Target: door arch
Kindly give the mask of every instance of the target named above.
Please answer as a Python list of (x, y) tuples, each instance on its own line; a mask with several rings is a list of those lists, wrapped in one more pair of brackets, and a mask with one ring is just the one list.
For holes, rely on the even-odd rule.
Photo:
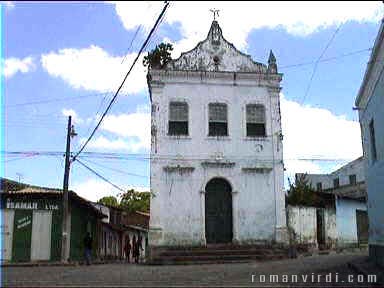
[(207, 244), (214, 243), (231, 243), (233, 237), (232, 202), (232, 189), (230, 184), (227, 180), (220, 178), (213, 178), (206, 184), (205, 191), (205, 232)]

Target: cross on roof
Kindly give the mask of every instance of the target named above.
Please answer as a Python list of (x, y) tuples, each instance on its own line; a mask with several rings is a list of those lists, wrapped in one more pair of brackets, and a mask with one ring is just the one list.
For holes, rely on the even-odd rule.
[(209, 11), (213, 13), (214, 21), (216, 20), (216, 14), (218, 18), (219, 16), (219, 11), (221, 10), (215, 9), (210, 9)]

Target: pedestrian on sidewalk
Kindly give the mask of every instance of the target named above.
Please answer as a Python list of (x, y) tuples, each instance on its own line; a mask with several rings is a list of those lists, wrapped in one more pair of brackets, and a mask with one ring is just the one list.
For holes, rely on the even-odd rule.
[(142, 238), (140, 234), (139, 233), (137, 241), (135, 235), (134, 237), (135, 241), (133, 247), (135, 263), (139, 263), (140, 256), (140, 252), (143, 251), (142, 244)]
[(92, 238), (90, 232), (87, 232), (86, 237), (85, 235), (84, 241), (85, 257), (86, 265), (90, 265), (91, 263), (92, 244)]
[(138, 245), (138, 249), (137, 247), (138, 251), (138, 257), (140, 258), (141, 251), (145, 251), (144, 250), (142, 246), (142, 238), (141, 234), (139, 234), (137, 243)]
[(125, 246), (125, 253), (127, 262), (130, 263), (130, 256), (132, 245), (131, 247), (130, 238), (128, 234)]
[(134, 259), (134, 262), (137, 263), (138, 263), (139, 256), (138, 241), (136, 239), (136, 235), (133, 236), (132, 244), (133, 252), (132, 250), (132, 255)]

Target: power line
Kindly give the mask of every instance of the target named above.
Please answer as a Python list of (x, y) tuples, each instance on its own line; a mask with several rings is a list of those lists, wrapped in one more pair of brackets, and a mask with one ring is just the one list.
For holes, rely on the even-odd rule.
[[(179, 158), (178, 156), (169, 154), (156, 155), (156, 156), (148, 154), (132, 153), (115, 153), (93, 152), (84, 152), (81, 158), (84, 160), (89, 158), (98, 159), (123, 160), (149, 160), (153, 159), (160, 160), (171, 160), (186, 161), (197, 160), (195, 161), (214, 160), (208, 156), (194, 155), (189, 155), (186, 157)], [(56, 151), (0, 151), (0, 153), (16, 157), (25, 156), (29, 157), (34, 156), (63, 156), (66, 152)], [(354, 159), (350, 158), (332, 158), (318, 157), (312, 156), (314, 157), (296, 157), (284, 158), (283, 160), (313, 161), (322, 161), (326, 162), (335, 161), (350, 161)], [(228, 155), (225, 159), (244, 160), (251, 160), (253, 159), (259, 161), (269, 161), (269, 159), (261, 159), (253, 155), (245, 155), (238, 157), (232, 155)]]
[(100, 178), (114, 187), (120, 191), (123, 191), (121, 192), (126, 193), (126, 191), (115, 184), (113, 183), (109, 180), (88, 166), (78, 159), (77, 158), (77, 162), (87, 169)]
[(30, 159), (36, 156), (34, 155), (30, 156), (27, 156), (15, 158), (10, 159), (2, 161), (5, 163), (7, 163), (20, 160)]
[(84, 161), (88, 162), (103, 168), (123, 174), (130, 176), (132, 176), (144, 178), (149, 178), (148, 176), (136, 174), (123, 171), (119, 169), (109, 167), (95, 162), (88, 159), (83, 159), (85, 158), (78, 156)]
[(142, 25), (140, 25), (137, 29), (132, 39), (131, 40), (129, 47), (121, 63), (122, 65), (125, 60), (128, 54), (130, 53), (133, 43), (137, 36), (139, 31), (142, 27)]
[(13, 104), (5, 106), (6, 109), (9, 108), (24, 106), (30, 105), (43, 104), (55, 102), (59, 102), (63, 101), (74, 100), (91, 97), (104, 95), (109, 93), (111, 92), (103, 92), (101, 93), (97, 93), (85, 95), (69, 97), (59, 98), (50, 99), (34, 101), (22, 103)]
[[(162, 16), (159, 22), (159, 24), (155, 29), (155, 34), (157, 31), (157, 29), (159, 26), (163, 21), (165, 17), (166, 13), (166, 11)], [(154, 39), (153, 38), (148, 41), (150, 42), (148, 42), (146, 47), (148, 47), (151, 43), (151, 41), (152, 43)], [(155, 36), (156, 38), (156, 35)]]
[(72, 161), (75, 161), (78, 155), (81, 153), (92, 138), (97, 130), (101, 124), (101, 123), (115, 101), (127, 78), (132, 70), (138, 59), (142, 53), (153, 33), (160, 21), (162, 17), (169, 5), (169, 2), (166, 2), (165, 6), (164, 6), (162, 11), (156, 21), (150, 32), (139, 51), (129, 70), (125, 76), (121, 84), (117, 90), (114, 96), (111, 100), (107, 108), (103, 114), (95, 128), (91, 134), (83, 145), (81, 149), (77, 152)]
[[(332, 57), (322, 59), (319, 61), (318, 61), (319, 63), (332, 61), (335, 60), (350, 56), (358, 54), (369, 51), (372, 51), (372, 48), (368, 48), (364, 49), (358, 50), (343, 54)], [(290, 68), (305, 66), (315, 64), (316, 62), (317, 61), (312, 61), (310, 62), (305, 62), (283, 66), (279, 66), (279, 69), (283, 69)]]
[(335, 31), (332, 36), (328, 42), (326, 46), (323, 50), (321, 54), (315, 63), (314, 68), (311, 75), (309, 82), (307, 87), (303, 98), (301, 102), (301, 106), (304, 102), (309, 92), (312, 82), (313, 79), (317, 69), (318, 65), (319, 62), (332, 42), (339, 31), (342, 25), (342, 22)]

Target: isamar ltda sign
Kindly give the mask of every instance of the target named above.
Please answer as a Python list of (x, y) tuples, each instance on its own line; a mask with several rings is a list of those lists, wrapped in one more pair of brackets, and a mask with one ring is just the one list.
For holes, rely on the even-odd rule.
[(8, 209), (13, 209), (32, 210), (58, 210), (59, 208), (58, 204), (52, 203), (43, 203), (35, 201), (14, 201), (10, 199), (7, 199), (6, 202), (5, 208)]

